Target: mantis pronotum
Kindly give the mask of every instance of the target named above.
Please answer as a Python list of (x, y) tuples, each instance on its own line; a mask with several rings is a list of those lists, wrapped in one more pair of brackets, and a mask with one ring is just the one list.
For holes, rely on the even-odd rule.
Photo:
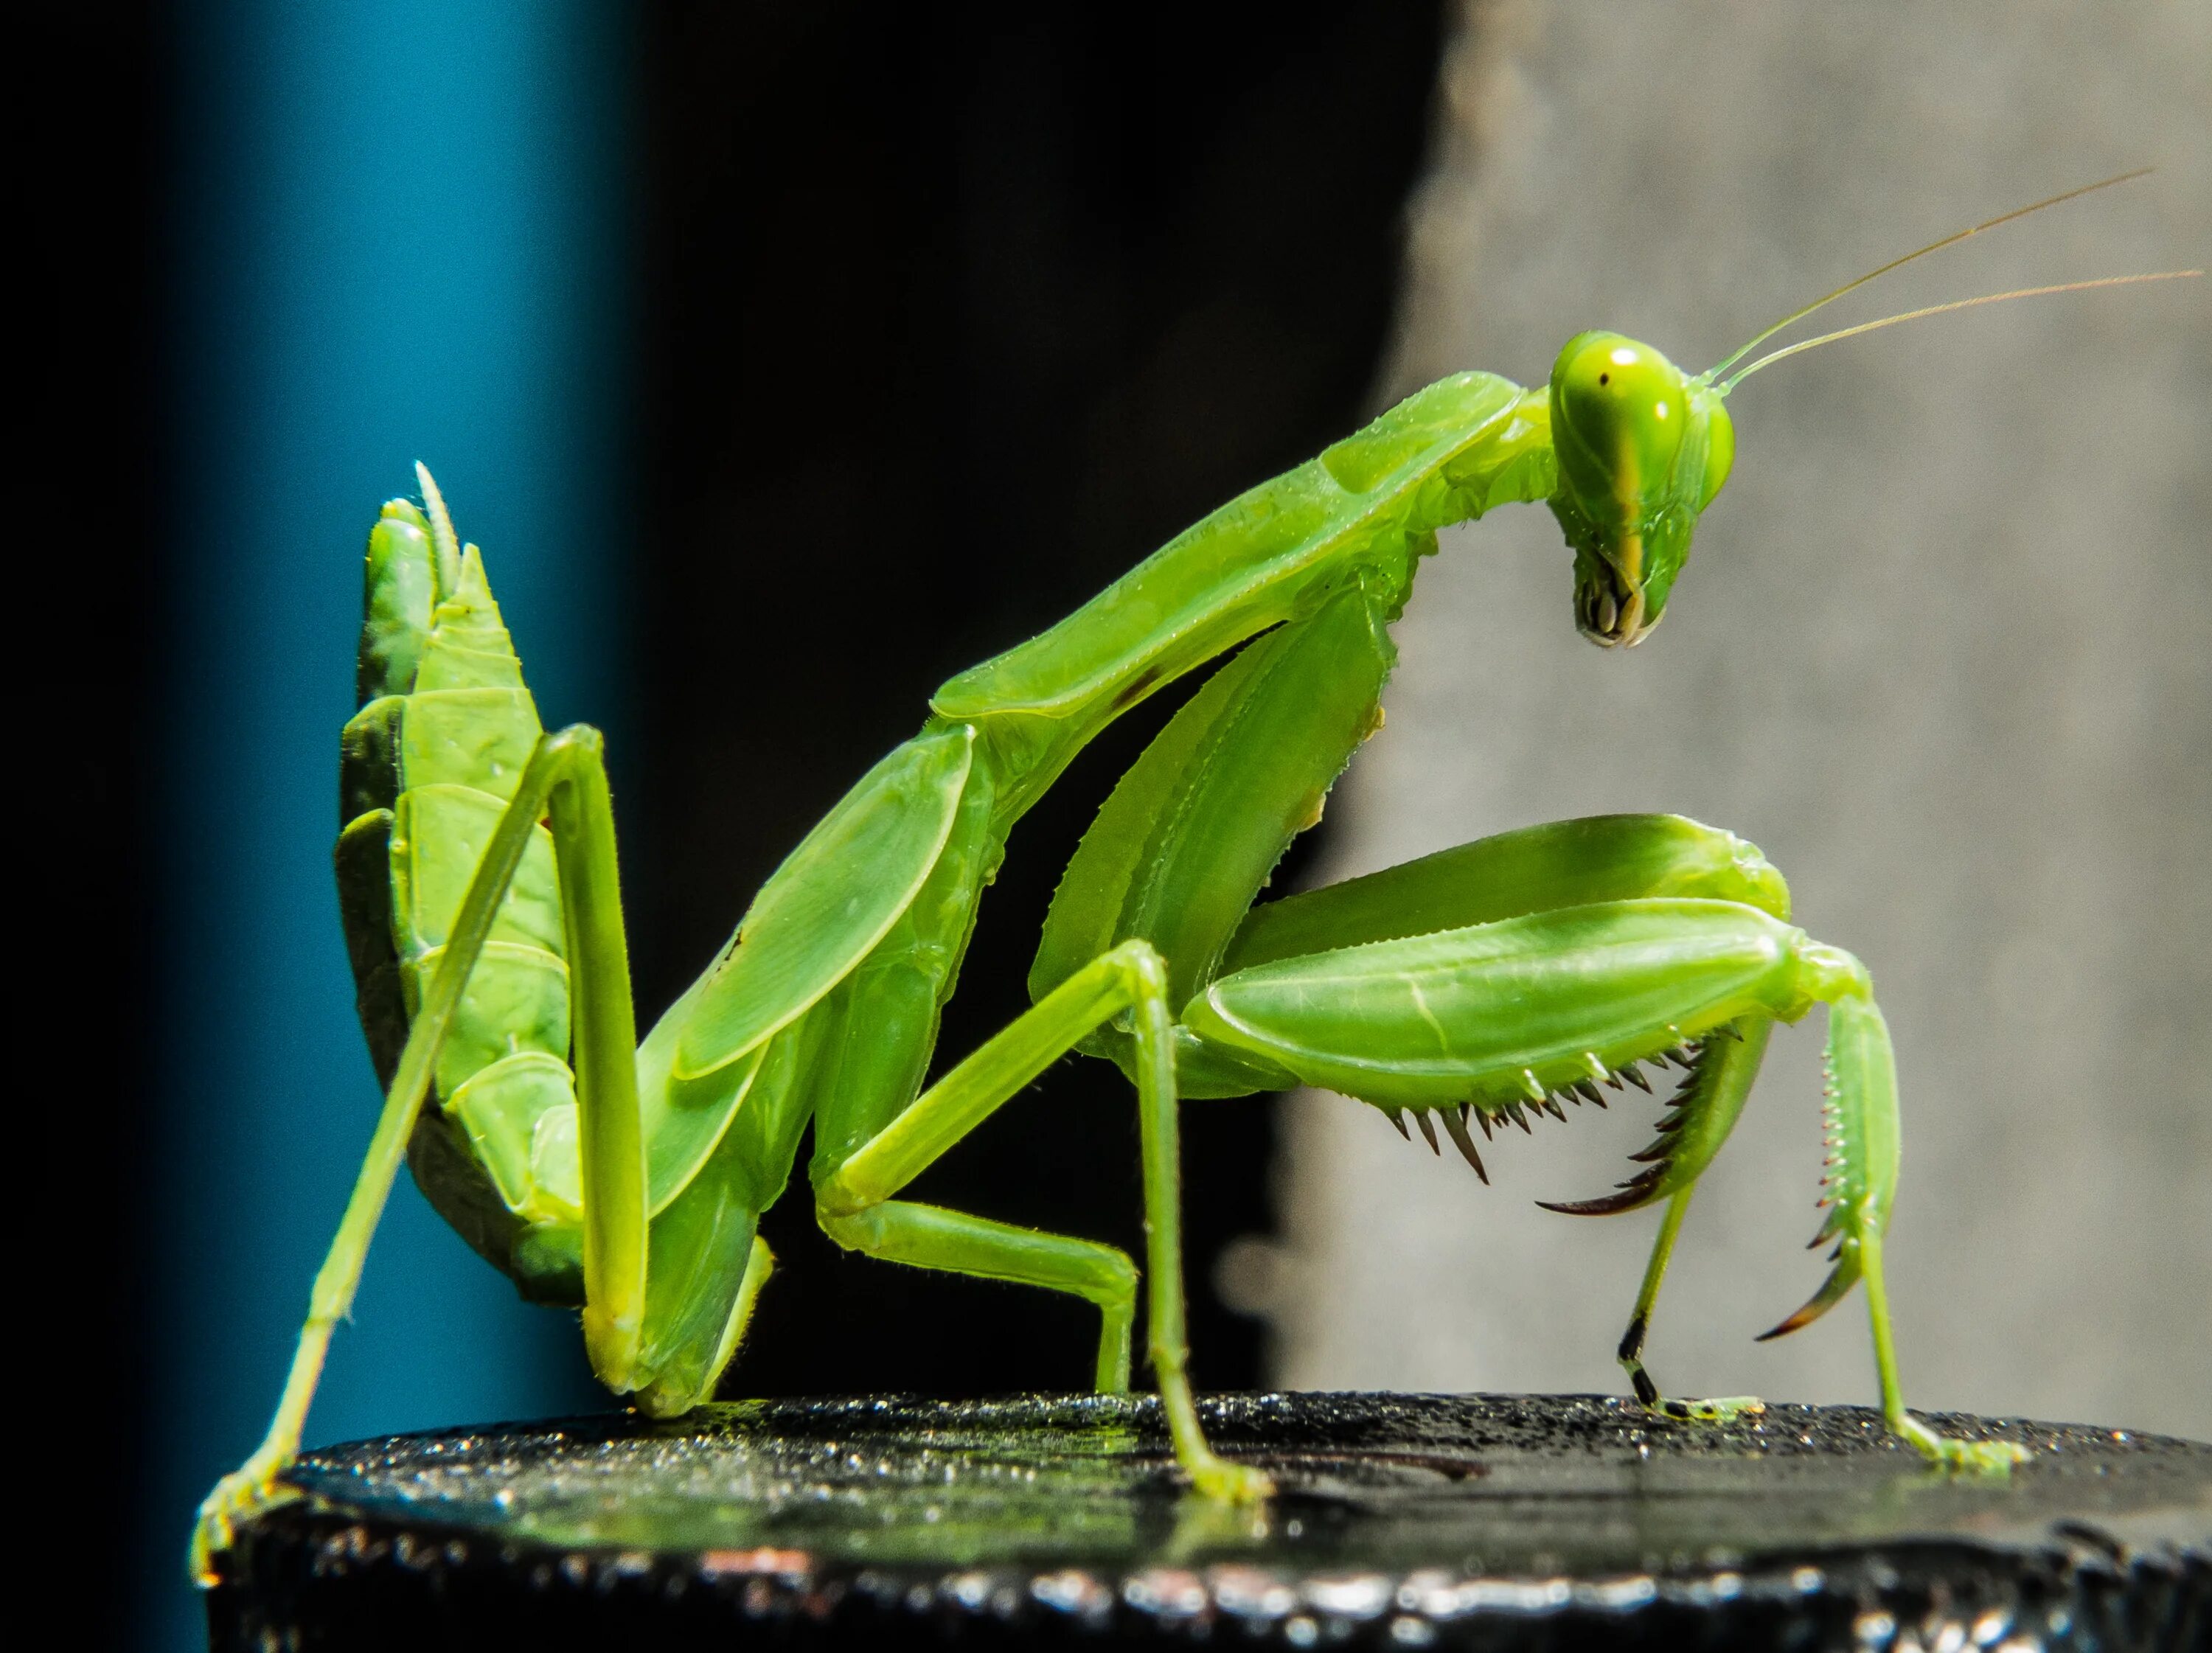
[[(639, 1042), (631, 1000), (611, 807), (597, 731), (543, 732), (476, 547), (462, 545), (427, 470), (422, 503), (388, 503), (369, 538), (357, 713), (343, 736), (338, 882), (364, 1025), (388, 1095), (266, 1440), (203, 1505), (193, 1565), (204, 1580), (238, 1519), (285, 1495), (277, 1484), (403, 1156), (437, 1209), (531, 1298), (578, 1309), (598, 1376), (652, 1414), (678, 1414), (712, 1397), (773, 1265), (756, 1225), (786, 1186), (811, 1122), (810, 1182), (821, 1227), (839, 1244), (879, 1258), (1073, 1293), (1100, 1310), (1096, 1387), (1129, 1387), (1139, 1270), (1118, 1249), (899, 1199), (911, 1180), (1071, 1049), (1114, 1060), (1134, 1082), (1141, 1132), (1149, 1353), (1179, 1464), (1204, 1494), (1264, 1498), (1268, 1478), (1209, 1449), (1187, 1378), (1178, 1196), (1177, 1103), (1318, 1084), (1449, 1138), (1481, 1176), (1480, 1133), (1680, 1070), (1669, 1111), (1635, 1176), (1577, 1213), (1667, 1207), (1620, 1355), (1642, 1404), (1668, 1418), (1717, 1419), (1759, 1403), (1664, 1398), (1640, 1361), (1641, 1343), (1690, 1194), (1743, 1108), (1773, 1024), (1827, 1007), (1830, 1275), (1777, 1333), (1808, 1323), (1864, 1279), (1888, 1425), (1936, 1462), (2000, 1470), (2020, 1449), (1942, 1437), (1905, 1410), (1884, 1296), (1881, 1243), (1899, 1163), (1895, 1067), (1865, 968), (1792, 926), (1783, 876), (1736, 836), (1673, 816), (1618, 816), (1528, 828), (1255, 908), (1267, 875), (1379, 718), (1395, 621), (1439, 529), (1511, 501), (1548, 503), (1574, 555), (1577, 626), (1601, 645), (1635, 645), (1662, 618), (1699, 517), (1726, 483), (1735, 451), (1728, 394), (1768, 362), (1911, 313), (1741, 360), (1765, 338), (1873, 276), (1808, 306), (1708, 372), (1688, 377), (1650, 345), (1601, 331), (1570, 339), (1543, 388), (1466, 372), (1425, 387), (1318, 457), (1224, 505), (1052, 629), (942, 685), (921, 730), (862, 778), (763, 886), (730, 944)], [(1167, 683), (1234, 652), (1123, 776), (1073, 858), (1043, 929), (1026, 1014), (927, 1085), (940, 1012), (1012, 825), (1102, 728)], [(2081, 191), (1947, 237), (1924, 253)], [(1960, 306), (2158, 275), (1990, 295)]]

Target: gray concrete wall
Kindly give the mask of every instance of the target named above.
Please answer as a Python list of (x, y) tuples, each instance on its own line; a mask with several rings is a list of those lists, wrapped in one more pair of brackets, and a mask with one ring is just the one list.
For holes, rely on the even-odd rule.
[[(1907, 1154), (1890, 1250), (1906, 1386), (1914, 1402), (2212, 1435), (2212, 290), (2178, 284), (1991, 308), (1814, 352), (1749, 382), (1735, 397), (1740, 457), (1659, 632), (1635, 652), (1601, 654), (1571, 629), (1568, 556), (1540, 508), (1449, 532), (1404, 619), (1387, 725), (1334, 799), (1333, 878), (1531, 821), (1609, 811), (1674, 809), (1750, 836), (1791, 877), (1800, 922), (1868, 960), (1899, 1042)], [(1571, 331), (1609, 325), (1700, 368), (1796, 304), (1899, 252), (2012, 205), (2147, 161), (2155, 177), (1977, 240), (1837, 307), (1838, 323), (1989, 289), (2206, 262), (2212, 239), (2212, 6), (1550, 3), (1471, 5), (1447, 67), (1432, 176), (1414, 204), (1401, 341), (1377, 402), (1463, 366), (1538, 382)], [(1462, 1389), (1618, 1389), (1612, 1358), (1657, 1216), (1571, 1220), (1529, 1203), (1608, 1189), (1657, 1110), (1622, 1106), (1499, 1145), (1490, 1190), (1343, 1098), (1310, 1094), (1291, 1103), (1279, 1255), (1239, 1254), (1224, 1285), (1272, 1305), (1283, 1383)], [(1875, 1392), (1862, 1299), (1781, 1344), (1751, 1343), (1821, 1278), (1807, 1252), (1820, 1158), (1818, 1018), (1778, 1036), (1760, 1090), (1693, 1210), (1650, 1348), (1656, 1373), (1675, 1391), (1866, 1401)]]

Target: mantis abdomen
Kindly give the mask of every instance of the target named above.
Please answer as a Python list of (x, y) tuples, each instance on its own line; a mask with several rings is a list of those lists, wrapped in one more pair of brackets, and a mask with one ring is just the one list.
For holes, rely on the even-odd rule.
[[(456, 552), (411, 503), (387, 504), (370, 540), (358, 674), (361, 708), (343, 731), (337, 875), (361, 1018), (381, 1082), (387, 1086), (479, 857), (542, 732), (538, 715), (474, 545)], [(542, 826), (535, 830), (435, 1065), (436, 1108), (424, 1109), (409, 1140), (409, 1158), (424, 1194), (473, 1247), (539, 1301), (580, 1302), (580, 1198), (566, 941), (551, 840)]]

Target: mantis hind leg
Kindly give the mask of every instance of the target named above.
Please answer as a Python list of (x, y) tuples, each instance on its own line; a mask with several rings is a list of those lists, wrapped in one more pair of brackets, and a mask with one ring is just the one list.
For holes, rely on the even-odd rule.
[(894, 1261), (1072, 1291), (1100, 1304), (1104, 1322), (1097, 1370), (1102, 1389), (1125, 1383), (1134, 1268), (1110, 1246), (1012, 1228), (962, 1213), (896, 1200), (891, 1197), (1091, 1032), (1126, 1017), (1135, 1048), (1149, 1269), (1148, 1347), (1178, 1461), (1201, 1493), (1239, 1501), (1264, 1497), (1272, 1488), (1264, 1474), (1221, 1460), (1204, 1438), (1188, 1375), (1180, 1222), (1177, 1096), (1164, 964), (1149, 943), (1131, 939), (1077, 970), (921, 1096), (877, 1135), (834, 1168), (819, 1168), (816, 1187), (818, 1220), (837, 1243)]
[(1101, 1311), (1102, 1323), (1094, 1387), (1102, 1394), (1126, 1393), (1129, 1389), (1138, 1272), (1128, 1255), (1111, 1245), (1026, 1229), (931, 1205), (887, 1200), (848, 1214), (820, 1213), (821, 1226), (837, 1244), (881, 1260), (1065, 1292), (1087, 1300)]
[(627, 959), (616, 886), (613, 830), (599, 731), (580, 725), (540, 739), (514, 796), (501, 815), (476, 868), (396, 1067), (390, 1089), (336, 1235), (319, 1269), (283, 1395), (267, 1435), (243, 1465), (221, 1480), (201, 1505), (188, 1559), (195, 1580), (215, 1583), (214, 1557), (229, 1546), (236, 1522), (291, 1498), (276, 1479), (295, 1455), (333, 1331), (349, 1311), (372, 1239), (433, 1080), (436, 1060), (539, 817), (550, 811), (577, 981), (573, 1016), (584, 1215), (585, 1326), (595, 1366), (611, 1383), (627, 1372), (637, 1350), (644, 1301), (647, 1211)]

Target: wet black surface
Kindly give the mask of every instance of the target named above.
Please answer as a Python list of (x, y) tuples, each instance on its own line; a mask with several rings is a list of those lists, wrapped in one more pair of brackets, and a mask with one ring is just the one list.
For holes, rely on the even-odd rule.
[(291, 1477), (307, 1496), (248, 1531), (210, 1609), (217, 1647), (1021, 1645), (1210, 1639), (1234, 1644), (1577, 1647), (2202, 1648), (2212, 1644), (2212, 1447), (2118, 1431), (1933, 1415), (1946, 1432), (2022, 1442), (2036, 1455), (2008, 1479), (1932, 1472), (1863, 1409), (1784, 1407), (1729, 1426), (1663, 1424), (1610, 1398), (1225, 1395), (1206, 1404), (1216, 1446), (1275, 1474), (1283, 1493), (1261, 1511), (1224, 1510), (1183, 1491), (1150, 1400), (1037, 1397), (974, 1404), (866, 1400), (720, 1405), (667, 1425), (622, 1415), (387, 1439), (310, 1455)]

